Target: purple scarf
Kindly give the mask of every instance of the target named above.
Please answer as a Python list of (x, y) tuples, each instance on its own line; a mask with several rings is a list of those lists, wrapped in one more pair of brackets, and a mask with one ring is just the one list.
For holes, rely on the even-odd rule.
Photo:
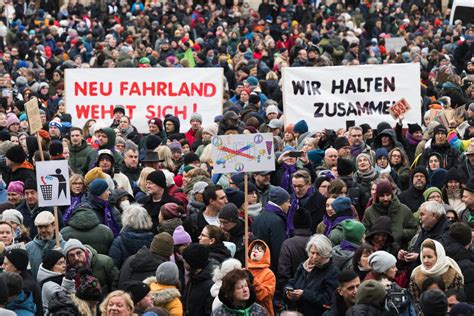
[(292, 165), (289, 165), (285, 163), (282, 163), (281, 166), (283, 172), (281, 178), (280, 187), (286, 190), (288, 191), (286, 192), (292, 193), (291, 178), (293, 174), (294, 173), (295, 173), (297, 169), (296, 164)]
[(289, 237), (293, 237), (294, 231), (293, 219), (295, 214), (297, 210), (300, 206), (300, 200), (303, 200), (310, 196), (314, 193), (314, 189), (311, 185), (305, 195), (305, 196), (300, 199), (297, 198), (295, 193), (294, 192), (291, 196), (291, 204), (288, 212), (287, 219), (287, 228), (288, 232), (287, 233)]
[(358, 248), (357, 245), (354, 244), (346, 240), (342, 240), (340, 244), (340, 246), (342, 250), (351, 251), (355, 252)]
[(65, 225), (69, 220), (73, 212), (79, 204), (81, 201), (84, 194), (85, 193), (81, 193), (81, 194), (77, 196), (71, 195), (71, 203), (69, 207), (66, 210), (63, 215), (63, 219)]
[(418, 144), (422, 139), (422, 137), (421, 137), (418, 139), (414, 138), (414, 136), (408, 132), (407, 131), (406, 135), (405, 135), (407, 140), (410, 145), (418, 145)]
[(325, 225), (326, 226), (325, 231), (324, 233), (326, 237), (329, 237), (329, 235), (333, 228), (336, 226), (341, 222), (347, 219), (352, 219), (354, 218), (350, 215), (341, 215), (331, 219), (326, 215), (324, 215), (323, 218), (323, 222)]
[[(288, 222), (287, 218), (287, 214), (284, 213), (281, 208), (278, 207), (272, 204), (268, 203), (265, 207), (266, 212), (267, 211), (275, 214), (282, 218), (284, 220), (286, 227)], [(287, 238), (288, 238), (288, 236), (284, 236)]]
[(120, 227), (119, 226), (116, 222), (112, 215), (112, 213), (109, 202), (95, 197), (96, 201), (101, 205), (104, 207), (104, 224), (109, 227), (112, 231), (114, 235), (114, 237), (117, 237), (120, 231)]
[(351, 146), (351, 153), (352, 157), (356, 157), (362, 152), (365, 147), (365, 142), (361, 142), (358, 146), (355, 145)]

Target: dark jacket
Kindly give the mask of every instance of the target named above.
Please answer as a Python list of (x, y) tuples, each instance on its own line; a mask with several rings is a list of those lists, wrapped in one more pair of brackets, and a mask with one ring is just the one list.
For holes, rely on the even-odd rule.
[(229, 232), (228, 230), (229, 236), (229, 241), (235, 244), (236, 248), (236, 252), (235, 253), (234, 258), (238, 260), (242, 263), (243, 267), (245, 264), (245, 249), (243, 241), (243, 239), (245, 231), (245, 225), (243, 221), (242, 220), (238, 220), (237, 225), (233, 227)]
[(9, 182), (16, 181), (22, 181), (23, 183), (28, 179), (32, 178), (34, 179), (36, 177), (35, 172), (33, 167), (29, 162), (25, 161), (17, 168), (13, 171), (9, 170), (10, 172), (5, 173), (6, 177), (7, 178), (3, 178), (3, 179), (8, 187)]
[(89, 253), (90, 263), (90, 268), (94, 277), (96, 277), (99, 282), (101, 286), (102, 292), (105, 295), (112, 291), (113, 283), (119, 273), (119, 271), (113, 262), (111, 258), (105, 255), (99, 254), (98, 255), (97, 251), (87, 245), (86, 244), (86, 248)]
[(459, 153), (456, 149), (452, 148), (448, 142), (441, 144), (435, 144), (434, 136), (431, 143), (431, 147), (425, 149), (421, 157), (421, 164), (427, 167), (428, 163), (428, 158), (431, 153), (437, 153), (441, 156), (440, 167), (448, 170), (452, 167), (456, 167), (459, 162)]
[(142, 281), (148, 277), (154, 276), (157, 268), (160, 264), (169, 260), (169, 259), (153, 253), (146, 247), (142, 247), (136, 254), (126, 259), (121, 268), (118, 277), (118, 282), (117, 287), (122, 289), (126, 282), (131, 280)]
[(116, 237), (113, 241), (108, 254), (113, 260), (115, 265), (120, 269), (125, 260), (129, 257), (135, 254), (143, 247), (149, 247), (155, 235), (151, 231), (145, 230), (140, 230), (126, 229), (121, 231), (119, 236)]
[(382, 131), (382, 132), (378, 134), (374, 140), (374, 149), (377, 149), (383, 147), (382, 145), (381, 138), (384, 136), (388, 136), (391, 140), (391, 144), (389, 147), (385, 147), (389, 153), (393, 148), (397, 147), (401, 149), (405, 148), (403, 146), (397, 139), (395, 131), (392, 129), (386, 129)]
[[(123, 160), (122, 156), (119, 152), (115, 151), (115, 147), (116, 135), (114, 129), (110, 128), (103, 128), (102, 130), (108, 137), (108, 142), (104, 145), (99, 147), (99, 150), (104, 149), (108, 149), (112, 151), (114, 158), (114, 165), (120, 165)], [(86, 174), (89, 170), (95, 166), (97, 159), (98, 150), (91, 150), (88, 154), (85, 164), (82, 167), (83, 174)]]
[(212, 280), (212, 274), (215, 264), (211, 259), (206, 266), (206, 267), (196, 274), (191, 273), (189, 276), (189, 280), (184, 291), (183, 297), (184, 315), (189, 316), (207, 316), (211, 315), (213, 298), (210, 293), (210, 289), (214, 283)]
[(68, 226), (62, 229), (61, 233), (64, 239), (67, 240), (74, 238), (79, 240), (84, 244), (88, 244), (100, 254), (107, 254), (114, 238), (113, 234), (110, 228), (100, 223), (100, 220), (92, 210), (87, 208), (77, 208), (68, 221)]
[(466, 294), (466, 301), (470, 304), (474, 303), (474, 254), (459, 243), (450, 238), (448, 243), (445, 247), (447, 257), (448, 256), (455, 260), (459, 266), (464, 277), (464, 291)]
[(416, 167), (412, 172), (410, 179), (410, 188), (404, 191), (398, 195), (400, 202), (408, 206), (413, 213), (417, 211), (422, 203), (426, 201), (424, 198), (423, 193), (427, 187), (427, 184), (421, 191), (413, 187), (413, 178), (416, 173), (424, 173), (428, 185), (429, 177), (428, 173), (424, 167)]
[(84, 166), (86, 165), (88, 156), (93, 150), (85, 140), (82, 140), (81, 144), (78, 146), (70, 146), (69, 151), (70, 149), (70, 155), (68, 161), (69, 165), (74, 172), (81, 175), (84, 175)]
[(348, 316), (377, 316), (386, 315), (383, 309), (374, 307), (374, 306), (369, 305), (365, 304), (357, 304), (352, 307), (347, 311), (345, 315)]
[(449, 244), (449, 240), (448, 235), (450, 223), (443, 214), (438, 221), (430, 230), (426, 230), (422, 228), (421, 229), (414, 244), (414, 251), (420, 254), (421, 250), (421, 245), (423, 241), (429, 238), (437, 241), (441, 243), (445, 247)]
[[(86, 201), (78, 205), (78, 209), (89, 209), (93, 211), (96, 215), (101, 224), (105, 224), (104, 205), (100, 203), (99, 199), (88, 193)], [(115, 222), (120, 227), (122, 226), (121, 219), (121, 214), (112, 204), (108, 204), (110, 208), (112, 217)], [(108, 227), (111, 229), (113, 227)]]
[(135, 185), (139, 178), (141, 172), (141, 168), (137, 167), (138, 168), (130, 168), (126, 166), (124, 162), (120, 165), (120, 170), (129, 180), (131, 186), (133, 189)]
[(310, 213), (312, 221), (310, 225), (312, 233), (315, 233), (317, 225), (322, 221), (325, 210), (326, 197), (324, 197), (317, 189), (313, 194), (305, 199), (300, 200), (300, 204), (303, 208), (307, 209)]
[[(54, 211), (52, 207), (38, 207), (37, 205), (31, 210), (24, 199), (18, 206), (17, 209), (23, 216), (23, 224), (29, 228), (30, 235), (33, 239), (37, 234), (37, 229), (34, 222), (39, 213), (43, 211), (48, 211), (54, 214)], [(59, 228), (61, 229), (64, 225), (62, 213), (58, 207), (58, 218)]]
[[(368, 194), (367, 190), (355, 181), (354, 181), (353, 177), (349, 176), (341, 176), (340, 179), (346, 184), (347, 188), (347, 196), (351, 199), (352, 203), (355, 207), (360, 218), (362, 218), (365, 207), (370, 197), (370, 193)], [(323, 213), (325, 210), (325, 205), (323, 205)]]
[(307, 258), (306, 245), (312, 233), (306, 229), (298, 229), (295, 229), (294, 235), (295, 236), (284, 241), (281, 247), (278, 264), (277, 281), (275, 295), (279, 298), (284, 292), (284, 287), (295, 274), (301, 262), (304, 262)]
[(145, 208), (152, 219), (153, 225), (153, 231), (156, 232), (158, 224), (158, 218), (161, 206), (167, 203), (175, 203), (183, 207), (183, 203), (179, 200), (173, 197), (169, 196), (167, 190), (165, 190), (161, 199), (159, 202), (154, 202), (151, 196), (147, 195), (141, 198), (137, 198), (137, 203), (141, 204)]
[(43, 314), (41, 306), (42, 306), (42, 299), (40, 287), (38, 285), (30, 270), (25, 270), (20, 273), (21, 276), (23, 281), (23, 289), (24, 289), (28, 292), (32, 293), (33, 297), (34, 304), (37, 306), (36, 313), (37, 316), (42, 316)]
[(340, 272), (330, 260), (327, 264), (322, 267), (314, 267), (310, 273), (306, 271), (303, 266), (304, 262), (300, 264), (293, 278), (289, 280), (287, 286), (291, 286), (295, 289), (301, 289), (304, 291), (300, 300), (296, 302), (297, 310), (305, 315), (322, 315), (326, 310), (325, 305), (329, 305), (333, 294), (337, 287), (337, 274)]
[(208, 224), (203, 215), (203, 212), (198, 212), (200, 213), (196, 213), (192, 214), (184, 221), (183, 226), (186, 232), (190, 235), (193, 242), (199, 242), (198, 238), (204, 227)]
[(11, 301), (6, 304), (5, 308), (14, 312), (20, 316), (34, 316), (35, 314), (36, 308), (35, 304), (33, 300), (33, 296), (30, 292), (23, 290)]

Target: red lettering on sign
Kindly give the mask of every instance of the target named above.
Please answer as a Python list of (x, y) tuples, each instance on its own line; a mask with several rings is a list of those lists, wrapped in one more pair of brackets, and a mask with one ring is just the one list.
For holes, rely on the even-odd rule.
[(75, 82), (74, 86), (74, 90), (75, 96), (79, 95), (80, 94), (84, 96), (110, 96), (112, 93), (112, 82), (108, 82), (108, 83), (92, 81), (90, 82), (85, 82), (81, 83)]

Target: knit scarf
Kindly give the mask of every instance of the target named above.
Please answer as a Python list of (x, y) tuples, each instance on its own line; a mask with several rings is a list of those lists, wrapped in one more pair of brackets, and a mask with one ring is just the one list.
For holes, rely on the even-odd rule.
[(357, 171), (357, 176), (362, 182), (366, 182), (368, 183), (372, 181), (375, 177), (376, 176), (376, 172), (375, 168), (372, 167), (370, 170), (371, 171), (365, 172)]
[(308, 259), (303, 263), (303, 267), (309, 274), (314, 269), (315, 265), (316, 264), (311, 264), (309, 259)]
[(300, 200), (302, 200), (310, 196), (314, 193), (314, 187), (310, 186), (307, 192), (302, 198), (298, 198), (295, 193), (292, 194), (290, 203), (291, 203), (288, 213), (287, 217), (288, 221), (287, 223), (288, 229), (288, 236), (292, 238), (294, 231), (293, 219), (295, 214), (297, 210), (300, 206)]
[(340, 246), (342, 250), (351, 251), (355, 252), (358, 248), (358, 245), (357, 245), (346, 240), (342, 240), (340, 244)]
[[(331, 217), (330, 219), (326, 214), (323, 217), (323, 222), (325, 225), (325, 231), (324, 233), (326, 237), (329, 237), (329, 235), (333, 228), (339, 224), (341, 222), (347, 219), (352, 219), (354, 218), (350, 215), (339, 215), (341, 216), (333, 215), (332, 219)], [(338, 217), (333, 217), (336, 216)]]
[(71, 203), (69, 207), (66, 210), (63, 215), (63, 220), (65, 224), (68, 222), (73, 212), (79, 204), (84, 194), (85, 193), (82, 193), (77, 196), (71, 195)]
[(127, 127), (129, 128), (124, 129), (120, 129), (120, 132), (124, 138), (128, 137), (128, 135), (130, 135), (134, 130), (132, 126)]
[[(288, 228), (288, 224), (287, 216), (279, 206), (270, 201), (269, 201), (267, 205), (265, 206), (265, 210), (272, 213), (276, 214), (283, 219), (284, 219), (285, 223), (285, 224)], [(288, 232), (288, 229), (287, 230)]]
[(362, 141), (359, 145), (355, 145), (351, 146), (351, 153), (352, 157), (356, 157), (362, 152), (365, 147), (365, 142)]
[(375, 169), (379, 174), (386, 173), (390, 174), (392, 170), (390, 164), (388, 164), (387, 167), (383, 168), (382, 168), (377, 165), (376, 164)]
[(114, 235), (114, 237), (117, 237), (120, 231), (120, 227), (119, 226), (116, 222), (112, 215), (112, 213), (109, 202), (98, 198), (94, 197), (99, 204), (103, 206), (104, 212), (104, 224), (109, 227), (112, 231)]
[(291, 165), (285, 164), (287, 163), (282, 163), (281, 166), (283, 172), (281, 178), (280, 187), (288, 191), (288, 192), (292, 192), (291, 181), (292, 174), (296, 172), (297, 169), (296, 164)]
[(418, 144), (422, 139), (423, 136), (416, 138), (410, 133), (408, 131), (406, 134), (406, 138), (408, 142), (408, 144), (413, 145), (418, 145)]

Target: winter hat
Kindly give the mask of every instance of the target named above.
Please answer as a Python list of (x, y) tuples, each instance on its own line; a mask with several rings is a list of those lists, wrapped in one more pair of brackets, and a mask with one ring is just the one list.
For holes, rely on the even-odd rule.
[(471, 176), (467, 182), (464, 189), (470, 192), (474, 192), (474, 176)]
[(387, 149), (386, 149), (383, 147), (377, 149), (375, 154), (376, 158), (376, 162), (379, 158), (384, 157), (388, 159), (388, 153)]
[(236, 173), (231, 176), (231, 178), (232, 182), (237, 186), (244, 182), (244, 177), (245, 173)]
[(453, 167), (449, 169), (445, 179), (446, 183), (451, 180), (453, 180), (457, 181), (461, 183), (461, 177), (459, 173), (457, 168), (455, 167)]
[(183, 210), (183, 208), (177, 204), (175, 203), (167, 203), (163, 205), (160, 210), (161, 214), (165, 220), (181, 217)]
[(450, 236), (455, 242), (459, 243), (463, 246), (469, 245), (470, 244), (472, 240), (472, 236), (471, 229), (468, 225), (462, 222), (457, 222), (452, 224), (451, 224), (449, 228), (449, 238)]
[(29, 253), (25, 250), (20, 248), (14, 248), (16, 249), (11, 249), (6, 251), (5, 253), (5, 257), (14, 265), (16, 269), (20, 271), (24, 271), (27, 269), (29, 261), (28, 254)]
[(173, 251), (174, 241), (173, 243), (173, 238), (169, 233), (163, 232), (162, 233), (155, 235), (151, 243), (150, 247), (150, 251), (155, 254), (159, 255), (163, 257), (168, 258), (172, 255)]
[(66, 257), (67, 259), (68, 252), (74, 249), (80, 249), (84, 251), (86, 251), (86, 248), (81, 241), (77, 240), (79, 239), (70, 238), (65, 244), (63, 249), (63, 253)]
[(24, 183), (21, 181), (11, 181), (8, 186), (7, 188), (7, 192), (13, 192), (17, 193), (21, 195), (23, 195), (24, 191)]
[(37, 191), (37, 186), (36, 179), (34, 178), (29, 178), (25, 181), (23, 189), (24, 191), (29, 190), (33, 190)]
[(89, 301), (102, 301), (102, 293), (100, 283), (94, 276), (87, 274), (82, 274), (79, 279), (79, 284), (76, 288), (76, 296), (82, 300)]
[(372, 280), (368, 280), (361, 283), (358, 289), (355, 300), (355, 304), (365, 304), (378, 307), (382, 307), (385, 301), (385, 298), (387, 294), (385, 287), (378, 281)]
[(303, 134), (307, 132), (308, 132), (308, 126), (305, 120), (300, 120), (295, 124), (293, 129), (294, 133)]
[(335, 213), (339, 213), (346, 212), (352, 209), (352, 206), (351, 199), (347, 197), (337, 197), (332, 203), (332, 207), (335, 212)]
[(337, 169), (339, 176), (348, 176), (354, 172), (355, 168), (354, 162), (352, 160), (340, 157), (337, 160)]
[(341, 225), (343, 229), (344, 233), (344, 239), (352, 243), (356, 244), (360, 244), (364, 235), (365, 231), (365, 226), (361, 223), (360, 222), (355, 220), (348, 219), (341, 222)]
[(164, 189), (166, 189), (166, 178), (164, 174), (161, 170), (157, 170), (152, 172), (148, 175), (146, 180), (151, 182)]
[(54, 220), (54, 215), (49, 211), (41, 211), (36, 217), (34, 221), (35, 226), (48, 225), (54, 223), (55, 219)]
[(192, 152), (189, 152), (183, 156), (183, 164), (186, 166), (191, 164), (195, 162), (199, 162), (200, 160), (198, 155)]
[(277, 106), (275, 105), (271, 105), (267, 107), (265, 112), (266, 114), (267, 115), (268, 115), (272, 113), (279, 114), (279, 110)]
[(49, 152), (52, 157), (62, 155), (63, 153), (63, 147), (62, 142), (58, 141), (59, 140), (55, 140), (51, 142), (49, 146)]
[(362, 132), (363, 134), (367, 133), (370, 129), (372, 129), (369, 124), (361, 124), (360, 127), (362, 128)]
[(384, 273), (389, 269), (395, 265), (396, 265), (397, 259), (391, 254), (385, 251), (381, 250), (373, 253), (369, 256), (368, 261), (369, 264), (373, 271), (374, 271), (378, 273)]
[(18, 118), (15, 114), (11, 113), (7, 116), (6, 125), (7, 130), (12, 124), (18, 123), (19, 124), (20, 122)]
[(43, 268), (48, 269), (46, 270), (51, 270), (54, 266), (61, 258), (65, 258), (64, 254), (61, 252), (55, 250), (51, 250), (47, 249), (44, 253), (42, 259)]
[(380, 122), (377, 126), (376, 131), (377, 129), (377, 134), (379, 134), (383, 132), (385, 130), (391, 130), (392, 128), (389, 123), (385, 122)]
[(179, 271), (177, 266), (176, 263), (172, 262), (165, 262), (161, 264), (160, 264), (157, 269), (155, 274), (157, 282), (163, 285), (176, 285), (179, 281)]
[(442, 197), (442, 193), (440, 189), (436, 187), (431, 187), (427, 189), (423, 192), (423, 196), (426, 202), (427, 200), (428, 202), (428, 199), (431, 194), (431, 193), (436, 192), (438, 192)]
[(22, 225), (23, 223), (23, 215), (18, 210), (14, 209), (8, 209), (2, 212), (1, 215), (1, 220), (4, 221), (9, 222), (13, 222), (19, 225)]
[(175, 227), (172, 238), (173, 238), (174, 245), (180, 245), (190, 243), (192, 242), (192, 240), (189, 234), (185, 231), (183, 226), (182, 225)]
[(23, 149), (20, 145), (15, 145), (8, 150), (5, 155), (8, 159), (14, 162), (19, 164), (23, 163), (26, 159), (26, 155)]
[(376, 199), (378, 200), (382, 195), (387, 194), (392, 194), (393, 196), (393, 189), (391, 184), (387, 181), (381, 181), (381, 182), (377, 184), (376, 191)]
[(167, 146), (170, 148), (170, 149), (172, 153), (178, 152), (181, 153), (182, 151), (182, 147), (180, 143), (176, 141), (173, 141), (172, 143)]
[(300, 208), (296, 210), (296, 211), (293, 218), (293, 225), (295, 229), (311, 229), (312, 218), (308, 210), (304, 208)]
[(370, 229), (367, 233), (366, 238), (365, 236), (366, 241), (370, 240), (375, 234), (381, 234), (379, 233), (385, 234), (388, 236), (388, 240), (389, 244), (394, 242), (394, 238), (392, 233), (391, 224), (391, 218), (387, 216), (379, 216), (375, 221), (371, 228)]
[(201, 193), (202, 194), (207, 186), (210, 185), (206, 182), (202, 181), (197, 181), (199, 182), (194, 183), (193, 187), (191, 191), (191, 194)]
[(129, 281), (124, 284), (126, 292), (130, 293), (132, 299), (135, 305), (139, 303), (150, 291), (150, 289), (149, 285), (139, 281)]
[(97, 197), (101, 195), (107, 190), (108, 190), (108, 185), (106, 181), (103, 179), (99, 178), (92, 181), (89, 186), (89, 191), (93, 196)]
[(195, 120), (197, 120), (201, 122), (202, 124), (203, 118), (202, 120), (202, 115), (198, 113), (194, 112), (195, 113), (191, 114), (190, 119), (190, 121)]
[(196, 243), (192, 243), (184, 250), (182, 255), (187, 264), (193, 269), (201, 269), (205, 268), (208, 263), (209, 257), (209, 247)]
[(319, 149), (314, 149), (307, 152), (308, 159), (312, 162), (315, 167), (320, 165), (322, 163), (325, 153), (323, 150)]
[(433, 131), (433, 135), (436, 135), (438, 133), (442, 133), (446, 135), (448, 134), (448, 130), (447, 129), (444, 125), (441, 124), (434, 127)]
[(408, 132), (412, 135), (416, 132), (420, 131), (421, 133), (422, 131), (422, 129), (420, 125), (416, 123), (414, 124), (412, 124), (408, 123)]
[(220, 211), (218, 215), (219, 219), (224, 219), (234, 223), (237, 223), (238, 221), (238, 210), (237, 206), (233, 203), (229, 203), (225, 205), (224, 205)]
[(338, 150), (344, 147), (349, 146), (350, 146), (350, 144), (347, 138), (343, 136), (336, 138), (336, 140), (334, 142), (334, 147), (337, 151)]
[(206, 133), (211, 135), (212, 136), (216, 136), (218, 131), (218, 127), (217, 124), (213, 123), (213, 124), (208, 125), (204, 127), (203, 128), (203, 134)]
[(270, 188), (269, 196), (269, 200), (277, 205), (281, 205), (290, 200), (290, 196), (287, 191), (280, 187), (275, 186)]
[(60, 131), (62, 128), (62, 124), (56, 121), (51, 121), (48, 126), (49, 127), (55, 127), (59, 129)]
[(359, 159), (363, 157), (367, 158), (367, 159), (371, 165), (373, 165), (372, 158), (369, 154), (364, 153), (360, 153), (358, 156), (357, 154), (356, 161), (358, 164)]
[(445, 181), (448, 171), (443, 168), (438, 168), (432, 172), (429, 178), (429, 180), (430, 186), (435, 187), (437, 187), (441, 189), (445, 186), (446, 180)]
[(449, 315), (452, 316), (461, 316), (474, 315), (474, 306), (470, 304), (466, 303), (456, 303), (451, 309)]
[(420, 298), (420, 305), (423, 315), (436, 316), (444, 316), (447, 314), (448, 306), (448, 302), (446, 296), (442, 291), (436, 290), (428, 290), (423, 292)]
[(150, 150), (154, 150), (155, 149), (159, 146), (161, 145), (162, 141), (161, 137), (157, 136), (159, 135), (155, 135), (151, 134), (153, 135), (148, 135), (146, 138), (145, 145), (146, 149)]
[(227, 198), (229, 202), (234, 204), (239, 208), (244, 204), (245, 200), (245, 194), (241, 191), (237, 189), (231, 188), (226, 188), (225, 191)]

